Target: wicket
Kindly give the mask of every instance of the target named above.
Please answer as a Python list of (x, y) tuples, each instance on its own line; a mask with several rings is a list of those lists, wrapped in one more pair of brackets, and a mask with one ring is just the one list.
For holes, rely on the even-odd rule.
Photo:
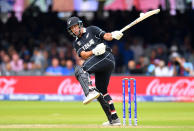
[(123, 102), (123, 125), (126, 125), (126, 114), (125, 110), (126, 112), (125, 105), (125, 82), (127, 79), (128, 91), (128, 98), (129, 96), (128, 103), (128, 113), (129, 121), (129, 125), (132, 125), (132, 120), (131, 116), (132, 118), (131, 111), (131, 102), (132, 104), (131, 99), (131, 86), (132, 88), (131, 84), (131, 80), (132, 81), (134, 89), (134, 94), (133, 98), (134, 104), (134, 125), (137, 126), (137, 105), (136, 90), (136, 79), (132, 78), (126, 78), (122, 79), (122, 86)]

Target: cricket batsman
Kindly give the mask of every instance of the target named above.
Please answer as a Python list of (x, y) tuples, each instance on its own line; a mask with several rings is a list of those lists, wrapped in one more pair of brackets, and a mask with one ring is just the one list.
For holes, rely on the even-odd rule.
[[(83, 100), (83, 104), (87, 104), (91, 102), (92, 100), (97, 99), (101, 105), (108, 119), (108, 121), (103, 123), (104, 126), (116, 126), (121, 125), (120, 119), (119, 119), (117, 114), (111, 97), (108, 93), (107, 90), (112, 71), (113, 71), (115, 66), (115, 62), (114, 57), (111, 51), (111, 48), (106, 45), (105, 41), (110, 41), (114, 39), (119, 40), (122, 38), (123, 34), (121, 31), (116, 31), (109, 33), (107, 33), (98, 27), (95, 26), (83, 27), (83, 22), (77, 17), (70, 17), (67, 21), (67, 29), (68, 31), (75, 39), (73, 46), (77, 53), (79, 57), (80, 57), (85, 60), (85, 61), (81, 67), (77, 65), (75, 67), (75, 75), (78, 81), (79, 81), (82, 88), (86, 97), (84, 101)], [(90, 75), (92, 72), (95, 76), (95, 83), (96, 87), (92, 86), (92, 82), (90, 79)]]

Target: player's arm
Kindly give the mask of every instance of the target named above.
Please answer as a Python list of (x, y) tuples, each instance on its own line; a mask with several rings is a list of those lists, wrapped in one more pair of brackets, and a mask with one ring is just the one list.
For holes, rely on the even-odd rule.
[(91, 51), (82, 51), (80, 54), (81, 58), (85, 60), (89, 58), (89, 57), (93, 55), (93, 52)]
[(94, 35), (105, 40), (110, 41), (114, 39), (119, 40), (122, 38), (123, 34), (121, 31), (114, 31), (110, 33), (107, 33), (98, 27), (94, 26), (91, 27)]
[(106, 45), (103, 43), (99, 44), (95, 47), (95, 48), (90, 51), (81, 51), (80, 54), (81, 58), (86, 59), (87, 59), (91, 56), (93, 55), (97, 55), (96, 56), (104, 54), (106, 50)]
[(114, 31), (110, 33), (105, 33), (103, 37), (105, 40), (110, 41), (114, 39), (119, 40), (122, 38), (123, 34), (121, 31)]
[(89, 58), (89, 57), (93, 55), (92, 52), (93, 51), (84, 51), (84, 50), (80, 45), (79, 47), (79, 43), (78, 45), (75, 41), (73, 44), (74, 49), (78, 56), (85, 60)]
[(123, 34), (121, 31), (114, 31), (110, 33), (105, 33), (103, 37), (105, 40), (110, 41), (114, 39), (119, 40), (122, 38)]
[(106, 40), (109, 41), (113, 40), (112, 34), (110, 33), (105, 33), (103, 37), (105, 41)]

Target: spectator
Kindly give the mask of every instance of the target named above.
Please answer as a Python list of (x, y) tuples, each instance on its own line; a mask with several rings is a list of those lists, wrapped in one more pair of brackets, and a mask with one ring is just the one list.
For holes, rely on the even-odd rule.
[(30, 57), (31, 59), (30, 52), (27, 50), (23, 52), (23, 58), (24, 62), (28, 62), (26, 63), (30, 62)]
[(172, 45), (170, 49), (170, 51), (171, 53), (176, 52), (178, 52), (178, 48), (177, 45)]
[(168, 62), (168, 58), (166, 53), (164, 52), (164, 48), (166, 47), (164, 47), (160, 45), (159, 45), (156, 50), (156, 59), (158, 59), (162, 60), (167, 63)]
[(66, 65), (65, 54), (65, 50), (61, 49), (60, 51), (59, 49), (59, 56), (60, 66), (65, 67)]
[(24, 70), (23, 69), (23, 60), (18, 57), (20, 56), (16, 53), (15, 52), (12, 56), (12, 59), (10, 63), (11, 65), (11, 70), (17, 72)]
[(194, 67), (194, 49), (193, 49), (191, 54), (188, 59), (189, 61), (190, 62), (191, 62)]
[(128, 62), (128, 72), (129, 74), (133, 74), (133, 72), (136, 68), (136, 64), (134, 60), (132, 60)]
[(142, 40), (140, 38), (136, 37), (137, 38), (134, 38), (132, 46), (131, 44), (131, 49), (134, 53), (134, 60), (137, 62), (140, 56), (144, 54), (144, 52), (142, 44)]
[(130, 45), (129, 43), (125, 43), (124, 47), (122, 47), (122, 51), (121, 54), (124, 61), (125, 67), (127, 67), (128, 61), (133, 60), (134, 60), (134, 52), (131, 50)]
[(47, 65), (51, 65), (51, 60), (49, 58), (48, 52), (45, 50), (43, 50), (42, 54), (43, 52), (43, 68), (44, 70), (49, 66)]
[(42, 53), (39, 49), (35, 49), (32, 57), (31, 61), (33, 61), (36, 67), (36, 69), (40, 69), (38, 70), (43, 71), (44, 69), (44, 60), (45, 62), (44, 57)]
[(16, 72), (13, 71), (11, 67), (11, 64), (9, 63), (8, 62), (5, 66), (5, 68), (2, 73), (2, 75), (7, 76), (11, 76), (16, 75)]
[(49, 57), (50, 59), (54, 58), (58, 58), (58, 54), (56, 46), (56, 43), (52, 43), (51, 48), (49, 52)]
[(136, 66), (137, 69), (141, 70), (142, 74), (143, 75), (146, 71), (148, 63), (148, 59), (145, 59), (147, 58), (143, 55), (139, 57), (137, 62), (135, 63), (137, 63)]
[(155, 68), (159, 65), (159, 61), (161, 61), (159, 59), (155, 59), (154, 62), (149, 65), (148, 65), (147, 69), (147, 73), (145, 74), (150, 75), (154, 75)]
[(183, 45), (182, 43), (180, 48), (183, 53), (182, 53), (184, 57), (184, 58), (188, 59), (192, 52), (192, 46), (191, 42), (192, 44), (191, 40), (191, 36), (190, 35), (186, 35), (184, 38)]
[(59, 76), (63, 75), (63, 69), (59, 64), (59, 60), (57, 58), (53, 58), (52, 61), (52, 65), (47, 68), (46, 71), (46, 75), (53, 76)]
[(123, 58), (120, 53), (118, 47), (117, 43), (116, 45), (115, 43), (112, 47), (112, 52), (115, 58), (115, 71), (114, 72), (116, 73), (123, 72)]
[(73, 61), (69, 59), (69, 60), (66, 61), (66, 67), (64, 67), (63, 75), (73, 75), (74, 74)]
[(170, 62), (169, 60), (168, 66), (170, 70), (173, 70), (173, 76), (181, 76), (181, 71), (182, 69), (180, 63), (180, 57), (178, 53), (177, 52), (173, 52), (170, 57)]
[(193, 66), (191, 62), (186, 61), (184, 57), (181, 57), (181, 58), (177, 60), (180, 64), (180, 65), (183, 69), (183, 73), (182, 71), (183, 76), (191, 76), (193, 72)]
[(3, 72), (4, 71), (6, 70), (6, 65), (10, 63), (10, 57), (6, 54), (4, 55), (2, 55), (2, 60), (0, 68)]
[(156, 59), (156, 50), (154, 49), (152, 49), (149, 57), (149, 62), (152, 64), (154, 64), (154, 60)]
[(178, 46), (176, 45), (172, 45), (170, 49), (170, 52), (169, 56), (171, 56), (167, 59), (171, 60), (172, 56), (176, 54), (178, 56), (180, 56), (180, 54), (178, 50)]
[(66, 59), (73, 59), (73, 55), (72, 50), (73, 50), (72, 45), (68, 45), (70, 46), (67, 46), (67, 51), (65, 55)]
[(31, 58), (30, 53), (30, 52), (26, 47), (24, 44), (21, 48), (20, 53), (19, 51), (19, 56), (22, 58), (24, 62), (30, 62), (30, 56)]
[(154, 74), (156, 76), (173, 76), (173, 70), (169, 70), (169, 69), (166, 65), (165, 67), (165, 62), (162, 60), (160, 60), (158, 65), (159, 66), (155, 67)]
[(0, 50), (0, 62), (3, 62), (1, 61), (5, 58), (3, 58), (6, 54), (5, 50)]
[(22, 76), (27, 76), (34, 75), (34, 72), (31, 70), (29, 69), (32, 68), (31, 65), (30, 65), (26, 62), (24, 62), (23, 65), (23, 70), (18, 72), (17, 75)]

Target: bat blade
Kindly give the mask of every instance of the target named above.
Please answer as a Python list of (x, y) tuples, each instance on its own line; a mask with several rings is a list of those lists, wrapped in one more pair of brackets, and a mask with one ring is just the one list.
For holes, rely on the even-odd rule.
[(149, 11), (142, 15), (134, 21), (126, 26), (119, 31), (123, 32), (135, 25), (145, 19), (155, 14), (158, 14), (160, 11), (160, 9), (156, 9), (156, 10)]

